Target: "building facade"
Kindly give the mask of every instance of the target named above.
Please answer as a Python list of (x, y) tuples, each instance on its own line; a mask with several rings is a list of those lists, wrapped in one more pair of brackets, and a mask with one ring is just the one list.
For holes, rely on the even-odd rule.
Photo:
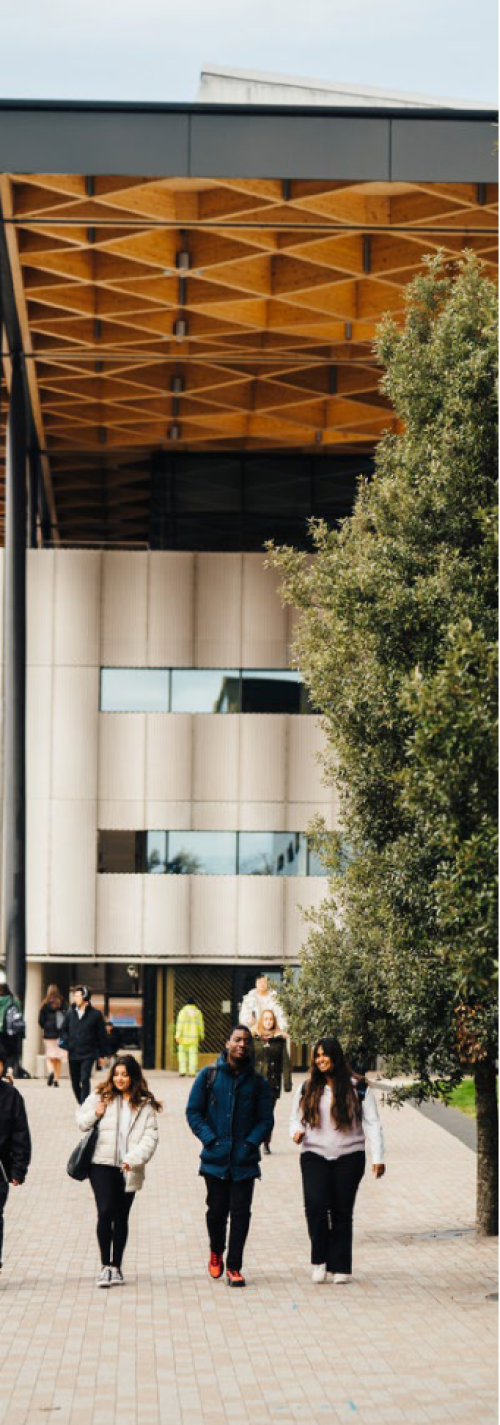
[(333, 525), (350, 512), (359, 475), (370, 477), (377, 442), (401, 426), (381, 386), (373, 342), (383, 314), (404, 322), (405, 288), (429, 253), (453, 262), (471, 247), (489, 274), (497, 273), (497, 112), (378, 94), (207, 70), (197, 104), (132, 104), (0, 100), (0, 542), (4, 540), (1, 954), (14, 989), (25, 1002), (28, 1066), (36, 1062), (38, 1006), (47, 981), (90, 983), (97, 1001), (144, 1050), (146, 1064), (175, 1066), (173, 1031), (178, 1007), (193, 997), (205, 1012), (205, 1052), (212, 1057), (258, 968), (278, 976), (297, 962), (305, 930), (300, 910), (319, 905), (327, 887), (305, 829), (318, 811), (334, 829), (338, 811), (317, 762), (322, 736), (291, 661), (293, 626), (262, 555), (268, 539), (312, 552), (311, 517)]
[(322, 870), (305, 834), (313, 816), (320, 812), (330, 830), (336, 826), (336, 795), (322, 783), (320, 724), (307, 705), (299, 675), (290, 668), (294, 613), (281, 604), (274, 573), (265, 567), (262, 554), (60, 550), (28, 552), (27, 671), (27, 990), (31, 1023), (46, 983), (89, 982), (106, 1010), (120, 1019), (135, 1018), (143, 1033), (147, 1061), (175, 1066), (172, 1027), (179, 999), (199, 999), (209, 1026), (207, 1053), (213, 1053), (259, 967), (278, 974), (285, 964), (296, 964), (305, 932), (302, 910), (317, 906), (327, 890)]

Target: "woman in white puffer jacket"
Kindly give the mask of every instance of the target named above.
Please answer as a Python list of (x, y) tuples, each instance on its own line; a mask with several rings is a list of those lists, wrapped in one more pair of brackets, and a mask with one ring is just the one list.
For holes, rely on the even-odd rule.
[(149, 1090), (140, 1065), (132, 1055), (123, 1055), (116, 1062), (109, 1075), (84, 1102), (76, 1112), (79, 1129), (86, 1132), (98, 1123), (98, 1134), (89, 1174), (98, 1212), (97, 1231), (102, 1267), (97, 1283), (100, 1288), (123, 1283), (121, 1265), (128, 1234), (128, 1219), (135, 1193), (143, 1187), (146, 1164), (155, 1152), (158, 1141), (157, 1115), (162, 1106)]

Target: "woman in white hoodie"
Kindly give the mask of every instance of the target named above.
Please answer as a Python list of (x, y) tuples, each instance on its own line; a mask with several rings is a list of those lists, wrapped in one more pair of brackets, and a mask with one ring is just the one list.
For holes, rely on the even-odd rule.
[(310, 1073), (295, 1095), (290, 1122), (290, 1135), (301, 1148), (301, 1164), (305, 1211), (311, 1245), (312, 1281), (319, 1284), (332, 1279), (338, 1284), (350, 1282), (352, 1267), (352, 1220), (356, 1194), (365, 1170), (365, 1137), (369, 1141), (375, 1178), (381, 1178), (385, 1172), (383, 1136), (375, 1097), (365, 1083), (351, 1074), (339, 1041), (331, 1036), (323, 1036), (313, 1048)]
[(77, 1124), (84, 1132), (98, 1124), (98, 1134), (90, 1170), (90, 1180), (96, 1201), (98, 1215), (97, 1234), (101, 1257), (102, 1269), (96, 1285), (106, 1287), (123, 1283), (122, 1260), (128, 1234), (128, 1219), (135, 1193), (143, 1187), (146, 1164), (155, 1152), (158, 1140), (157, 1114), (162, 1106), (149, 1090), (138, 1061), (128, 1053), (118, 1059), (107, 1078), (87, 1098), (77, 1111)]

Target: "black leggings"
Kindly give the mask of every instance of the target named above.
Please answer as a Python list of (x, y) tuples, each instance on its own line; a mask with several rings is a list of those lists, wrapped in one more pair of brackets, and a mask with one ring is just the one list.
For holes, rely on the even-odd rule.
[(313, 1265), (326, 1264), (328, 1272), (350, 1274), (352, 1269), (352, 1220), (356, 1194), (365, 1170), (365, 1151), (356, 1151), (334, 1160), (329, 1160), (312, 1151), (305, 1151), (301, 1156), (301, 1164), (305, 1210), (311, 1245), (311, 1261)]
[(97, 1228), (97, 1235), (103, 1266), (111, 1265), (120, 1268), (128, 1235), (128, 1219), (135, 1193), (125, 1191), (125, 1181), (122, 1171), (116, 1167), (92, 1164), (90, 1170), (90, 1180), (96, 1202), (98, 1215)]

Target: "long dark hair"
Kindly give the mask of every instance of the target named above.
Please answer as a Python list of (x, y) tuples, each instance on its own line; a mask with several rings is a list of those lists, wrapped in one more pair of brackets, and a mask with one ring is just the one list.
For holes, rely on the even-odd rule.
[(130, 1106), (136, 1110), (148, 1101), (156, 1112), (160, 1112), (163, 1106), (161, 1102), (157, 1100), (149, 1089), (140, 1065), (133, 1055), (125, 1054), (119, 1056), (110, 1071), (106, 1079), (96, 1086), (96, 1092), (100, 1094), (103, 1101), (107, 1106), (117, 1097), (119, 1092), (114, 1083), (114, 1074), (118, 1065), (124, 1065), (130, 1080), (130, 1089), (129, 1098)]
[[(312, 1050), (310, 1072), (305, 1084), (301, 1105), (303, 1122), (311, 1127), (320, 1126), (320, 1103), (323, 1092), (329, 1081), (332, 1091), (331, 1116), (334, 1124), (341, 1131), (347, 1131), (361, 1122), (361, 1107), (356, 1090), (352, 1082), (351, 1071), (339, 1042), (334, 1036), (323, 1036), (317, 1041)], [(332, 1067), (331, 1073), (328, 1077), (320, 1071), (316, 1063), (316, 1055), (320, 1048), (331, 1061)]]

